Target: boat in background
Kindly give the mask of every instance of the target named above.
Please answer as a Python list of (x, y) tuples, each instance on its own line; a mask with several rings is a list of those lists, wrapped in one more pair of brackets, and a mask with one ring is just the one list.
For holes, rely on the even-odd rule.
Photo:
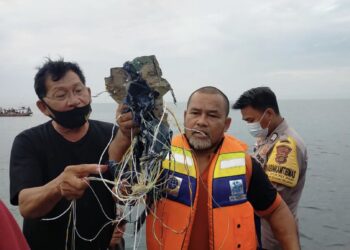
[(0, 117), (16, 117), (27, 116), (31, 116), (33, 113), (30, 108), (31, 107), (23, 107), (25, 106), (18, 108), (1, 108), (0, 106)]

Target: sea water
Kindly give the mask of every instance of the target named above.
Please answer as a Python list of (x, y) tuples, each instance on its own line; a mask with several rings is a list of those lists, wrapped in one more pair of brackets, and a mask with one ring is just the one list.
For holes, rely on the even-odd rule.
[[(350, 148), (350, 117), (348, 109), (350, 105), (350, 100), (279, 100), (281, 114), (287, 121), (303, 138), (308, 148), (309, 161), (305, 186), (299, 207), (300, 230), (302, 249), (350, 249), (350, 203), (349, 199), (350, 187), (350, 168), (349, 164)], [(32, 117), (0, 117), (0, 197), (7, 205), (19, 224), (21, 224), (22, 220), (17, 207), (11, 206), (9, 202), (9, 161), (11, 148), (14, 137), (23, 130), (47, 121), (49, 119), (41, 114), (35, 107), (31, 106), (34, 113)], [(229, 133), (244, 141), (252, 147), (254, 140), (248, 133), (245, 123), (241, 119), (240, 112), (232, 109), (230, 113), (232, 121)], [(116, 105), (112, 104), (93, 104), (93, 110), (91, 118), (110, 122), (114, 122)], [(170, 105), (181, 126), (183, 122), (184, 103), (180, 103), (176, 106)], [(125, 236), (127, 249), (132, 249), (132, 239)], [(145, 249), (144, 235), (142, 235), (139, 249)], [(172, 124), (175, 130), (175, 124)]]

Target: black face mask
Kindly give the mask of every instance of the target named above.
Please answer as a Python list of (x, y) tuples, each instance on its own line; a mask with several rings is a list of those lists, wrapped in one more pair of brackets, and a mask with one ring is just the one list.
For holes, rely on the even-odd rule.
[(53, 114), (53, 117), (51, 114), (50, 116), (52, 119), (62, 126), (66, 128), (72, 129), (82, 127), (88, 119), (92, 110), (90, 104), (90, 103), (87, 105), (82, 107), (78, 107), (68, 111), (62, 111), (64, 112), (54, 110), (51, 108), (46, 104), (46, 105)]

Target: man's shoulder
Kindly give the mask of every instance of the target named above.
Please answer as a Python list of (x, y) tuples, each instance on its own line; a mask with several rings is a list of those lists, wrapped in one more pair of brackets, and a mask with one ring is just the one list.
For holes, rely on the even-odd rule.
[(14, 152), (22, 152), (22, 150), (35, 149), (42, 148), (46, 148), (52, 134), (54, 130), (50, 121), (45, 123), (41, 124), (27, 129), (17, 134), (13, 141), (12, 146), (13, 153)]
[(237, 147), (241, 148), (242, 151), (247, 151), (248, 147), (246, 143), (242, 141), (231, 135), (227, 134), (225, 134), (225, 139), (229, 144), (237, 146)]
[(302, 138), (295, 129), (291, 127), (287, 127), (281, 134), (279, 138), (279, 141), (291, 141), (291, 140), (295, 143), (296, 147), (300, 149), (302, 151), (304, 151), (306, 147), (304, 140)]
[(17, 137), (21, 137), (24, 136), (28, 137), (37, 136), (38, 134), (42, 134), (44, 131), (48, 131), (52, 125), (51, 122), (52, 121), (49, 121), (38, 125), (24, 130), (17, 135)]

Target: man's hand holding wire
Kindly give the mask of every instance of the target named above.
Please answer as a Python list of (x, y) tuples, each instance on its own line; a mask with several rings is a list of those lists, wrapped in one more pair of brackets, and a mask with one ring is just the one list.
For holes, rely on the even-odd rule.
[(98, 174), (100, 171), (103, 172), (107, 170), (107, 165), (89, 164), (81, 164), (79, 165), (75, 165), (67, 166), (63, 172), (62, 172), (58, 178), (59, 182), (59, 189), (62, 196), (69, 200), (77, 199), (81, 197), (84, 193), (89, 184), (87, 178), (91, 174)]
[(125, 112), (128, 110), (128, 106), (124, 104), (120, 104), (117, 109), (116, 114), (116, 121), (119, 127), (118, 131), (116, 135), (109, 148), (109, 156), (110, 160), (114, 160), (120, 162), (124, 154), (127, 150), (131, 144), (132, 137), (138, 133), (139, 129), (133, 120), (133, 116), (131, 111)]

